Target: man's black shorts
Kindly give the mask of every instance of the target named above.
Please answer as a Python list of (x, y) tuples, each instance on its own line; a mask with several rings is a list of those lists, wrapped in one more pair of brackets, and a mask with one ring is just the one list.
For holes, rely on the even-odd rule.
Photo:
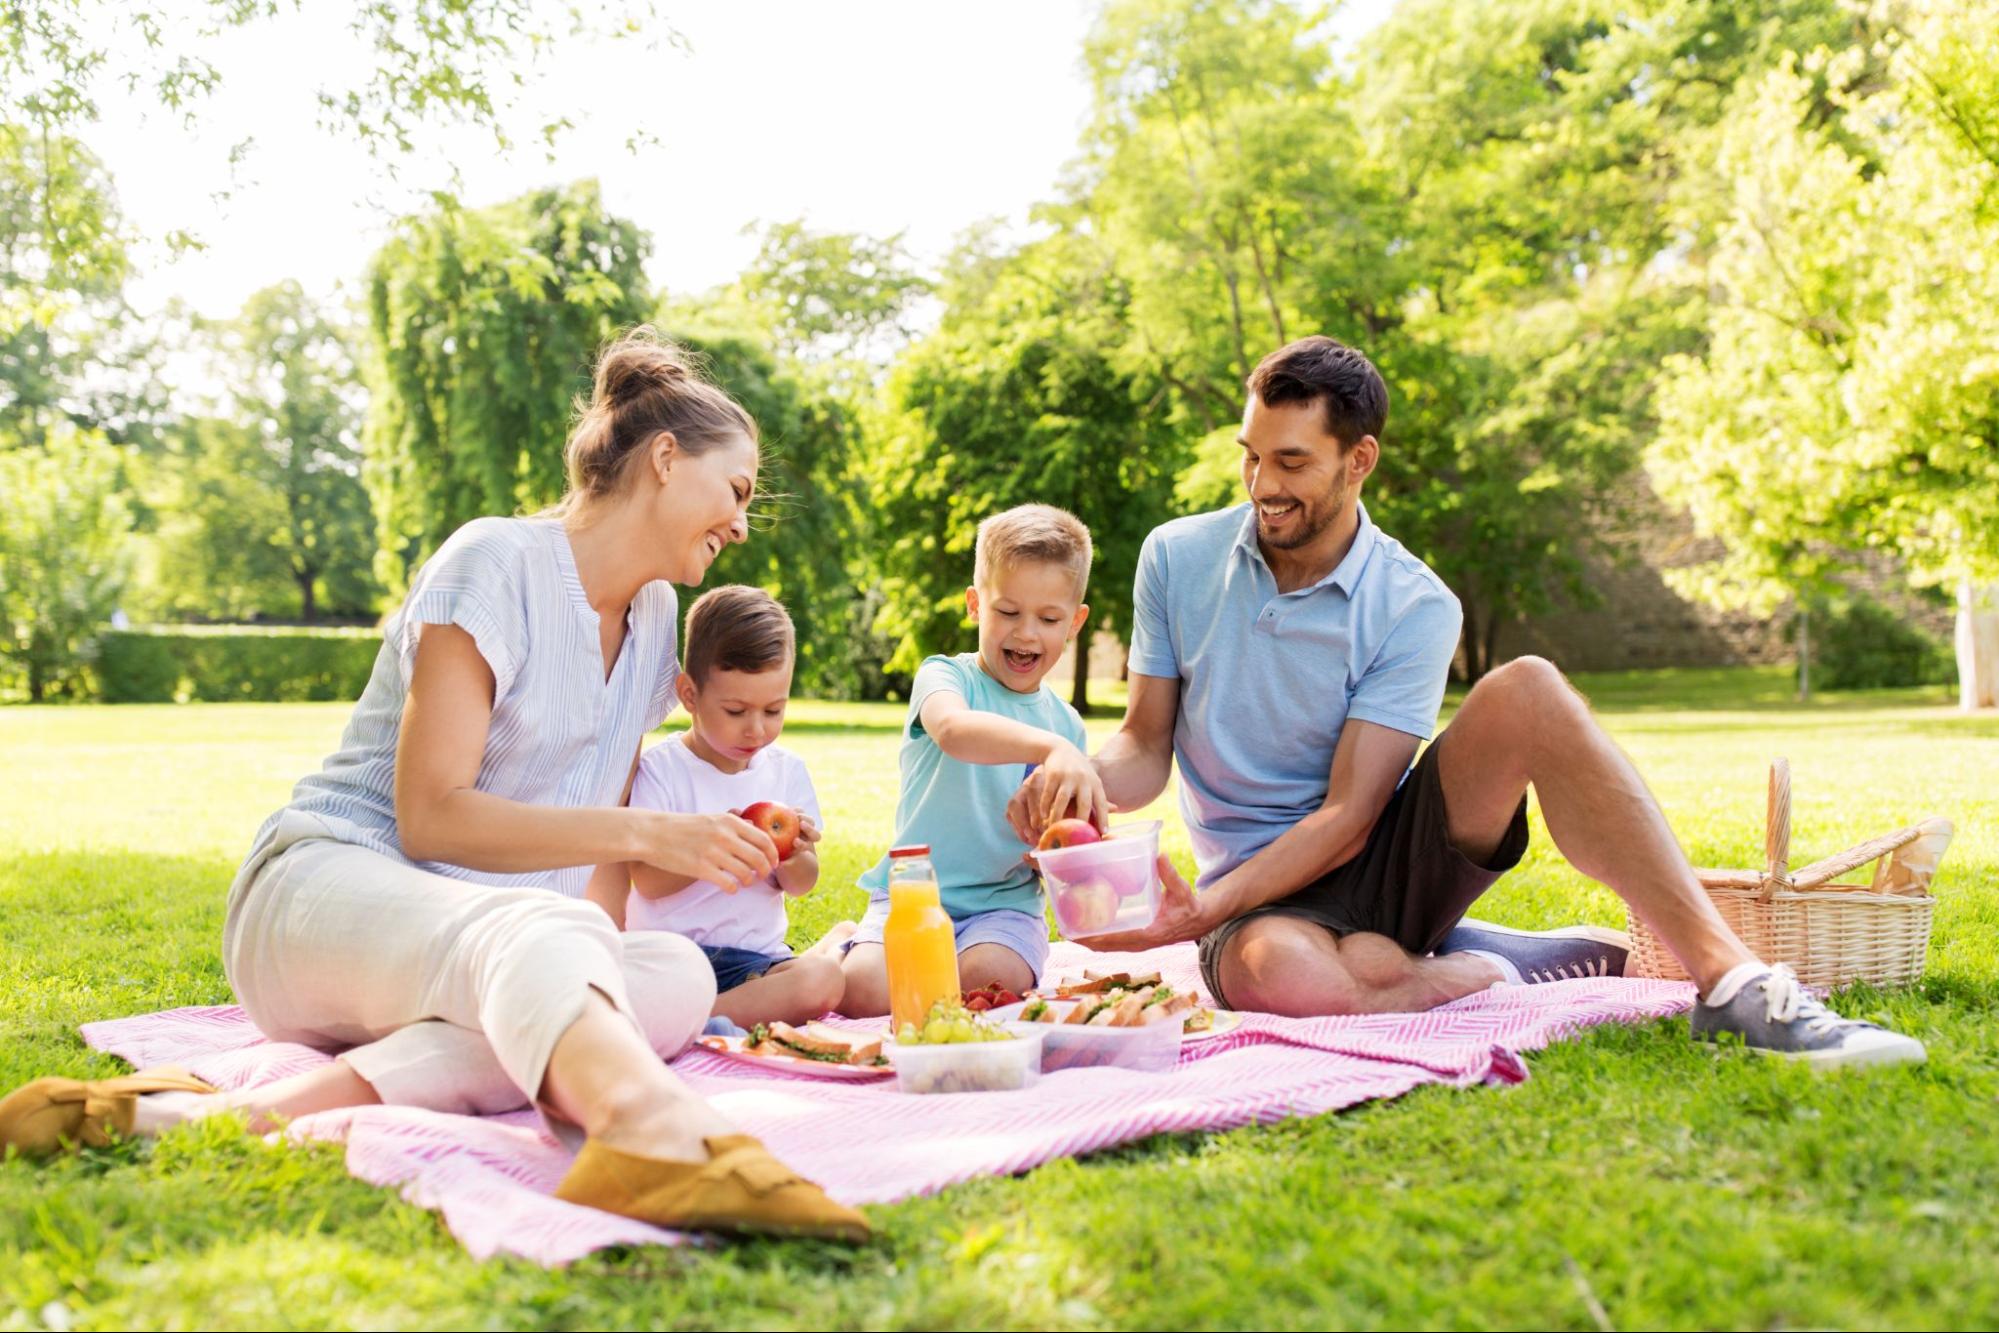
[(1487, 864), (1474, 863), (1452, 845), (1438, 760), (1441, 738), (1425, 748), (1414, 767), (1387, 804), (1359, 855), (1288, 896), (1226, 922), (1201, 939), (1199, 952), (1203, 977), (1211, 994), (1226, 1006), (1218, 976), (1221, 954), (1228, 939), (1246, 923), (1259, 917), (1281, 915), (1309, 920), (1340, 936), (1365, 932), (1387, 936), (1415, 956), (1430, 953), (1499, 876), (1517, 864), (1528, 846), (1527, 804), (1524, 795), (1497, 850)]

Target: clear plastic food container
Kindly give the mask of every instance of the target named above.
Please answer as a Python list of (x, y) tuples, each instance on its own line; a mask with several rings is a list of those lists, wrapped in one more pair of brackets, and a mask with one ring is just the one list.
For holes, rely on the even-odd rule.
[(1142, 928), (1153, 922), (1161, 900), (1161, 884), (1156, 871), (1160, 821), (1151, 821), (1112, 828), (1109, 835), (1097, 842), (1029, 853), (1042, 874), (1057, 928), (1065, 938), (1075, 939)]
[[(1026, 1003), (994, 1009), (989, 1016), (1008, 1023), (1009, 1027), (1039, 1029), (1043, 1034), (1041, 1069), (1045, 1075), (1068, 1069), (1110, 1067), (1157, 1073), (1170, 1072), (1176, 1067), (1184, 1034), (1184, 1014), (1142, 1026), (1118, 1027), (1057, 1023), (1022, 1023), (1017, 1020)], [(1061, 1015), (1068, 1012), (1082, 1001), (1071, 999), (1051, 999), (1046, 1002)]]
[(1043, 1040), (1039, 1025), (1008, 1025), (1015, 1035), (1007, 1040), (977, 1042), (922, 1044), (884, 1043), (884, 1049), (895, 1071), (900, 1092), (920, 1094), (1019, 1090), (1031, 1087), (1038, 1080)]

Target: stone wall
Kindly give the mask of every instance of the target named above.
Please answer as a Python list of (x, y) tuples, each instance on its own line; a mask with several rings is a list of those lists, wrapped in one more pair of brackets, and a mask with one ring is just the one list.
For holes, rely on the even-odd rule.
[[(1624, 518), (1605, 528), (1610, 555), (1589, 558), (1586, 578), (1601, 600), (1595, 608), (1557, 611), (1501, 630), (1498, 656), (1502, 660), (1528, 654), (1544, 655), (1570, 672), (1793, 662), (1795, 648), (1787, 635), (1795, 609), (1787, 602), (1767, 617), (1718, 610), (1681, 597), (1665, 581), (1660, 571), (1708, 562), (1722, 554), (1719, 541), (1697, 537), (1689, 515), (1668, 509), (1641, 476), (1634, 478), (1618, 498)], [(1846, 581), (1850, 587), (1886, 605), (1932, 635), (1948, 641), (1953, 628), (1950, 608), (1915, 595), (1892, 559), (1868, 558)]]

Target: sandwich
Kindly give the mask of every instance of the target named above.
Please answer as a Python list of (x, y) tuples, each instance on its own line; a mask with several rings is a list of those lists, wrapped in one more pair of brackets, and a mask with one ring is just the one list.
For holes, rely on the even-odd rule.
[(780, 1021), (752, 1027), (744, 1048), (747, 1054), (806, 1059), (832, 1064), (869, 1067), (886, 1065), (889, 1061), (881, 1054), (882, 1038), (868, 1034), (848, 1032), (814, 1022), (800, 1030)]

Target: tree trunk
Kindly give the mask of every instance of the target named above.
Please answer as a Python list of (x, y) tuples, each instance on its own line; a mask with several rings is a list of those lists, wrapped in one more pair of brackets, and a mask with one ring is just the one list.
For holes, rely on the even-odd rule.
[(1800, 605), (1797, 615), (1797, 697), (1801, 702), (1810, 699), (1810, 666), (1811, 662), (1810, 615), (1807, 607)]
[(1999, 707), (1999, 583), (1978, 586), (1966, 578), (1959, 587), (1959, 608), (1956, 620), (1956, 649), (1960, 681), (1961, 706), (1968, 710)]
[(1495, 611), (1488, 616), (1484, 631), (1483, 667), (1486, 671), (1490, 671), (1497, 661), (1497, 648), (1503, 621), (1502, 616)]
[(1469, 685), (1476, 684), (1490, 667), (1483, 654), (1486, 644), (1480, 628), (1476, 606), (1468, 601), (1461, 598), (1463, 610), (1463, 623), (1461, 635), (1465, 683)]
[(295, 573), (295, 580), (301, 592), (301, 619), (308, 623), (314, 622), (317, 616), (316, 593), (316, 578), (311, 572)]
[(1074, 672), (1071, 703), (1078, 713), (1086, 715), (1088, 707), (1088, 684), (1091, 631), (1087, 627), (1077, 635), (1075, 647)]

